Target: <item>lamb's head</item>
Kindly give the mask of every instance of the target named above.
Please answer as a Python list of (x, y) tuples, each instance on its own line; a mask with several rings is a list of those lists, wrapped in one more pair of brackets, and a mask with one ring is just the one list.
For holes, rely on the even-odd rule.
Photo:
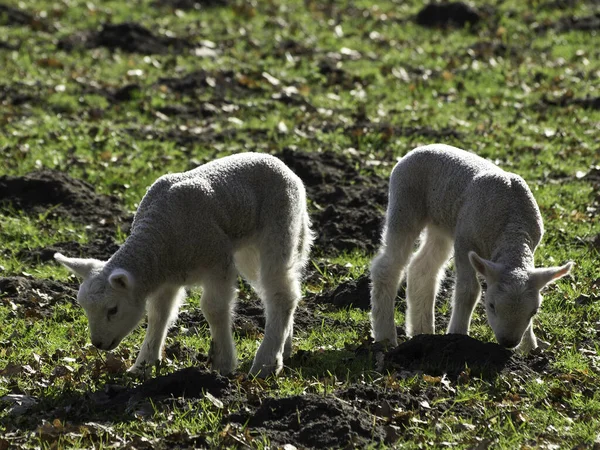
[(487, 287), (484, 304), (488, 320), (499, 344), (508, 348), (513, 348), (519, 345), (526, 331), (531, 325), (533, 318), (540, 308), (542, 301), (541, 290), (550, 283), (568, 274), (573, 266), (571, 262), (559, 267), (524, 269), (526, 268), (507, 268), (500, 264), (481, 258), (474, 252), (469, 252), (469, 258), (472, 265), (486, 279)]
[(57, 252), (54, 256), (56, 260), (83, 279), (77, 296), (78, 302), (83, 308), (88, 319), (91, 339), (94, 346), (100, 349), (109, 351), (117, 347), (121, 340), (135, 328), (143, 316), (145, 307), (143, 301), (135, 297), (135, 289), (133, 276), (124, 269), (114, 269), (107, 273), (105, 269), (106, 262), (94, 259), (69, 258)]

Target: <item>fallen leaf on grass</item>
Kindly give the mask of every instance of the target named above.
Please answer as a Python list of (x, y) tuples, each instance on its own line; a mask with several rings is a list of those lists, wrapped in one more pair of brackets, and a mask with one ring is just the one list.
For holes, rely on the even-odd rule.
[(105, 368), (108, 373), (121, 373), (125, 371), (126, 367), (125, 361), (121, 358), (109, 352), (106, 357)]

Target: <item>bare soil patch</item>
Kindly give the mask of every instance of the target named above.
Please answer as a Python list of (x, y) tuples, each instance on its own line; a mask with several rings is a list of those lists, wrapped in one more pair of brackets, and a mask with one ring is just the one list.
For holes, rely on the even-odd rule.
[(52, 280), (28, 278), (21, 276), (8, 277), (0, 278), (0, 303), (9, 304), (14, 312), (18, 317), (37, 318), (49, 317), (53, 315), (54, 305), (60, 302), (67, 302), (74, 303), (77, 295), (78, 283), (71, 283), (57, 282)]
[(305, 153), (286, 149), (280, 154), (276, 155), (286, 163), (305, 183), (309, 199), (313, 205), (311, 216), (314, 229), (318, 231), (314, 247), (327, 254), (335, 254), (356, 249), (372, 252), (378, 243), (387, 201), (388, 182), (368, 169), (360, 158), (350, 158), (332, 152), (316, 153)]
[(461, 28), (469, 25), (473, 26), (478, 24), (482, 18), (480, 12), (472, 7), (462, 2), (449, 2), (447, 3), (431, 3), (427, 5), (419, 11), (415, 19), (416, 23), (422, 26), (431, 27), (457, 27)]
[(92, 240), (86, 244), (82, 244), (72, 241), (59, 242), (46, 247), (38, 247), (31, 249), (25, 249), (17, 253), (17, 258), (32, 264), (48, 262), (53, 260), (54, 254), (58, 252), (73, 257), (78, 257), (93, 258), (106, 261), (119, 249), (119, 244), (115, 241), (113, 237), (107, 234), (101, 234), (99, 237)]
[(258, 82), (260, 75), (247, 75), (237, 74), (233, 71), (229, 70), (210, 72), (200, 70), (192, 72), (180, 77), (161, 78), (155, 83), (159, 86), (166, 86), (172, 91), (177, 93), (191, 96), (205, 90), (214, 90), (216, 97), (222, 97), (226, 92), (235, 93), (242, 93), (251, 91), (256, 92), (262, 92), (261, 83)]
[(326, 292), (316, 295), (313, 300), (315, 303), (319, 303), (331, 305), (336, 308), (357, 308), (363, 310), (370, 310), (370, 281), (368, 275), (364, 275), (354, 280), (350, 280), (341, 283), (336, 287)]
[(50, 170), (44, 170), (30, 173), (24, 176), (0, 176), (0, 205), (23, 211), (28, 214), (47, 214), (47, 217), (65, 218), (77, 223), (88, 225), (94, 230), (111, 229), (118, 225), (127, 228), (131, 218), (121, 207), (116, 198), (96, 193), (92, 185), (84, 181), (73, 178), (62, 172)]
[(359, 447), (384, 442), (385, 432), (381, 426), (373, 421), (372, 416), (362, 410), (354, 408), (334, 397), (324, 397), (313, 394), (278, 399), (272, 398), (266, 398), (256, 410), (249, 412), (244, 411), (230, 415), (224, 421), (247, 425), (252, 434), (266, 434), (274, 445), (279, 445), (291, 444), (303, 448), (334, 448)]
[(28, 26), (35, 30), (48, 30), (53, 28), (39, 17), (27, 11), (4, 4), (0, 2), (0, 26)]
[(39, 84), (33, 85), (15, 82), (10, 84), (0, 84), (0, 105), (17, 106), (28, 104), (42, 105), (46, 103), (43, 95), (41, 86)]
[[(255, 336), (264, 332), (265, 324), (265, 319), (264, 308), (260, 300), (256, 296), (251, 295), (237, 301), (234, 311), (234, 322), (233, 327), (235, 332), (242, 336)], [(298, 306), (294, 315), (294, 331), (308, 331), (316, 327), (320, 327), (324, 323), (331, 326), (339, 324), (338, 322), (320, 314), (313, 308), (309, 308), (302, 303)], [(206, 321), (199, 307), (179, 312), (178, 323), (183, 324), (187, 328), (199, 328), (207, 325)]]
[(88, 49), (100, 47), (105, 47), (112, 51), (119, 50), (130, 53), (149, 54), (173, 54), (182, 53), (190, 49), (194, 45), (186, 39), (156, 35), (142, 25), (132, 22), (127, 22), (119, 24), (104, 24), (99, 31), (82, 31), (62, 39), (58, 42), (58, 48), (69, 51), (77, 49)]
[(556, 30), (558, 32), (581, 31), (586, 32), (591, 32), (600, 30), (600, 12), (588, 16), (579, 17), (571, 15), (569, 16), (565, 16), (552, 23), (546, 23), (540, 24), (537, 28), (537, 32), (545, 32), (552, 29)]
[(586, 109), (596, 110), (600, 110), (600, 96), (598, 97), (589, 96), (582, 98), (577, 98), (572, 95), (567, 95), (552, 99), (545, 96), (542, 100), (543, 104), (551, 106), (560, 107), (577, 106)]

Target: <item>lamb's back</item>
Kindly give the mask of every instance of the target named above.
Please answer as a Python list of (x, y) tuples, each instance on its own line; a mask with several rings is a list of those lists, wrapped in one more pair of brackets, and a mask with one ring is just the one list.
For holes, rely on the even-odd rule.
[(218, 159), (186, 172), (163, 175), (150, 188), (140, 204), (134, 223), (139, 222), (143, 219), (160, 220), (168, 223), (172, 227), (182, 227), (187, 230), (191, 225), (195, 230), (213, 226), (221, 227), (225, 233), (243, 234), (248, 230), (257, 227), (265, 208), (265, 201), (273, 202), (286, 195), (295, 187), (302, 185), (296, 175), (281, 161), (271, 155), (252, 153), (243, 153)]
[(449, 230), (452, 234), (456, 233), (457, 227), (464, 233), (476, 234), (485, 239), (492, 239), (503, 232), (510, 222), (515, 222), (533, 236), (532, 240), (537, 242), (541, 236), (541, 217), (535, 200), (524, 180), (517, 175), (503, 170), (494, 164), (477, 155), (451, 146), (440, 144), (433, 144), (415, 149), (402, 158), (394, 170), (390, 188), (394, 185), (406, 186), (402, 193), (411, 197), (425, 212), (430, 222)]
[(505, 173), (495, 165), (476, 155), (454, 147), (442, 144), (434, 144), (417, 148), (406, 154), (399, 162), (393, 170), (390, 182), (390, 198), (393, 190), (402, 202), (410, 201), (425, 214), (430, 222), (453, 231), (460, 212), (472, 188), (475, 179), (485, 173), (502, 181)]

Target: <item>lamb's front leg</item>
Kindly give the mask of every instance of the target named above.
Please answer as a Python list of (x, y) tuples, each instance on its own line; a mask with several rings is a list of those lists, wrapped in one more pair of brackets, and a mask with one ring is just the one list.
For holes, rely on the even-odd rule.
[(444, 233), (430, 226), (424, 236), (419, 250), (413, 257), (408, 267), (407, 274), (407, 289), (406, 334), (411, 337), (420, 334), (435, 334), (435, 322), (434, 318), (436, 297), (443, 272), (444, 265), (450, 255), (452, 248), (452, 240)]
[(457, 255), (455, 259), (457, 278), (452, 303), (452, 311), (447, 333), (464, 334), (468, 334), (472, 315), (475, 306), (480, 297), (481, 292), (481, 288), (475, 272), (466, 258), (466, 262)]
[(235, 273), (230, 273), (225, 276), (221, 275), (207, 276), (207, 280), (203, 285), (203, 291), (200, 304), (202, 312), (209, 325), (211, 336), (211, 341), (209, 353), (209, 359), (212, 369), (224, 374), (232, 373), (237, 368), (237, 357), (232, 334), (232, 309), (236, 293), (235, 282)]
[(521, 342), (518, 347), (519, 351), (525, 354), (529, 353), (532, 350), (538, 347), (537, 339), (533, 331), (533, 321), (531, 321), (529, 326), (525, 332), (522, 338)]
[(154, 294), (149, 298), (147, 306), (148, 322), (147, 332), (138, 356), (135, 363), (129, 370), (129, 372), (140, 373), (145, 370), (150, 370), (154, 363), (158, 362), (161, 358), (163, 348), (169, 326), (176, 320), (178, 313), (179, 307), (185, 297), (185, 290), (178, 286), (163, 286)]

